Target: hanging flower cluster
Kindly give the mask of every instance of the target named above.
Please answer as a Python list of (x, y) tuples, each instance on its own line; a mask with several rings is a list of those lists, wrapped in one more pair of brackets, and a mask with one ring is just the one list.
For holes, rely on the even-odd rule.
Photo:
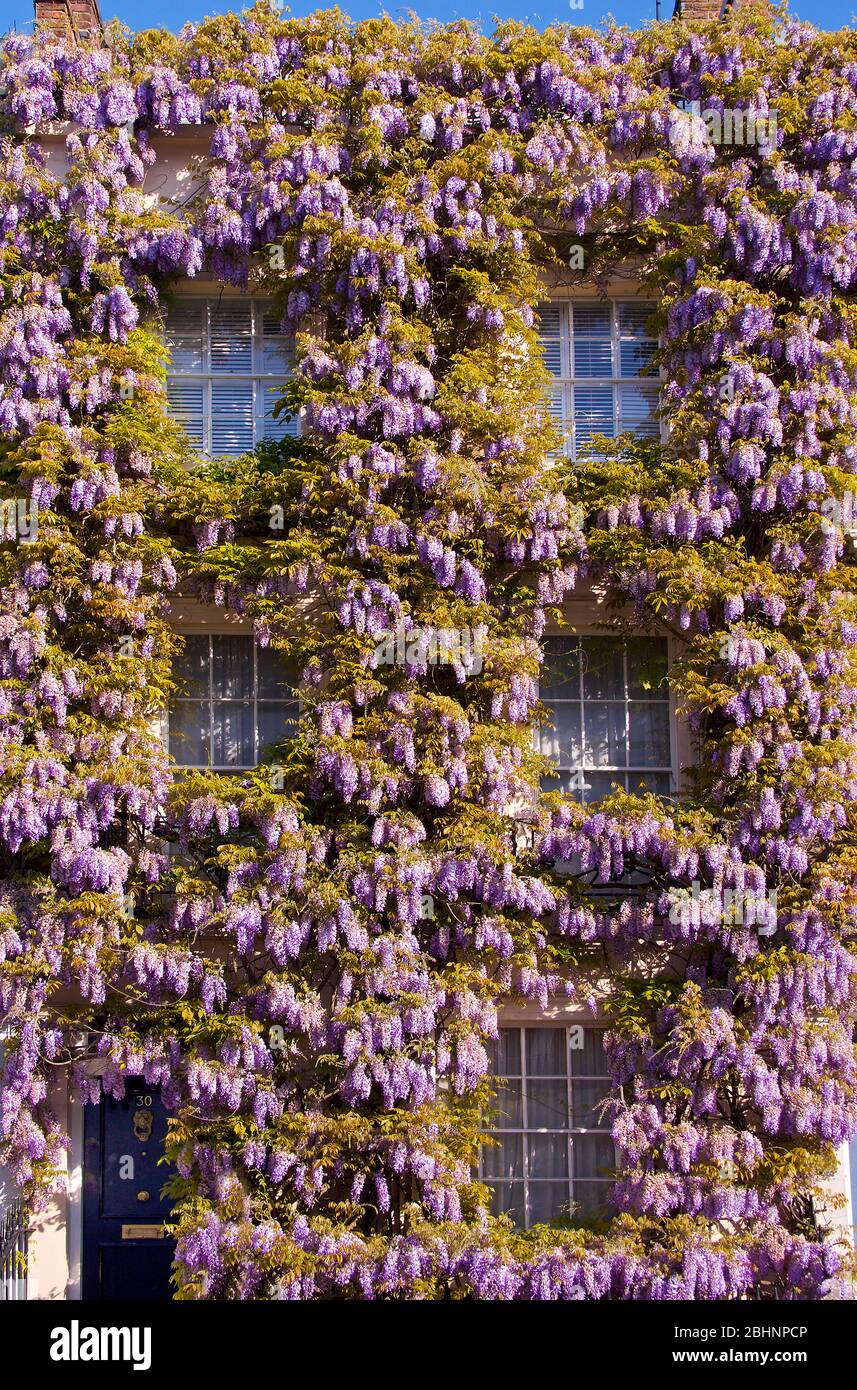
[[(380, 20), (353, 25), (333, 10), (295, 21), (260, 3), (242, 15), (75, 48), (42, 35), (4, 40), (0, 106), (0, 408), (5, 522), (32, 508), (38, 532), (0, 545), (0, 1026), (4, 1027), (0, 1151), (34, 1202), (55, 1183), (64, 1140), (50, 1106), (49, 1079), (63, 1065), (86, 1100), (121, 1095), (129, 1075), (160, 1086), (169, 1111), (179, 1297), (817, 1298), (844, 1272), (819, 1193), (857, 1119), (850, 1024), (857, 620), (843, 517), (857, 467), (857, 132), (857, 40), (751, 14), (714, 26), (658, 25), (639, 33), (504, 25), (489, 39), (465, 24), (432, 30)], [(473, 1177), (502, 998), (544, 1003), (557, 996), (606, 1009), (616, 1170), (608, 1219), (515, 1233)], [(595, 807), (540, 792), (538, 671), (544, 627), (580, 583), (599, 585), (636, 623), (672, 633), (681, 654), (672, 678), (699, 747), (699, 773), (681, 801), (617, 790)], [(632, 259), (658, 308), (665, 439), (606, 442), (599, 458), (560, 467), (546, 420), (534, 309), (571, 242), (585, 247), (590, 278)], [(232, 463), (201, 464), (166, 414), (160, 316), (177, 281), (201, 274), (270, 296), (297, 347), (284, 407), (302, 414), (302, 435)], [(267, 765), (233, 778), (174, 771), (157, 730), (172, 688), (168, 592), (179, 586), (240, 613), (295, 666), (301, 725)], [(174, 134), (201, 126), (209, 147), (180, 210), (149, 196)], [(687, 113), (695, 104), (767, 123), (768, 142), (715, 146)], [(777, 895), (761, 932), (709, 908), (722, 892)], [(424, 633), (468, 633), (446, 663), (433, 662)], [(382, 662), (378, 642), (402, 631), (405, 660)]]

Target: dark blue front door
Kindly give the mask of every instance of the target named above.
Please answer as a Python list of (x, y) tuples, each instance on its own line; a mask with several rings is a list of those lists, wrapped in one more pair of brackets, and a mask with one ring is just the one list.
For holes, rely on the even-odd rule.
[(158, 1162), (163, 1153), (167, 1119), (158, 1088), (147, 1085), (141, 1078), (128, 1079), (124, 1100), (104, 1099), (99, 1106), (85, 1106), (85, 1152), (84, 1173), (82, 1291), (84, 1300), (163, 1300), (172, 1296), (169, 1279), (174, 1246), (161, 1229), (171, 1213), (169, 1204), (159, 1194), (171, 1171)]

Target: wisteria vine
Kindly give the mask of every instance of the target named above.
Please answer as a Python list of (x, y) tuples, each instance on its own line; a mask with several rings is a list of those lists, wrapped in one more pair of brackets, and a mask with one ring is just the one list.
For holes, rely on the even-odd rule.
[[(853, 973), (855, 606), (843, 513), (856, 471), (857, 39), (747, 12), (723, 24), (592, 30), (352, 23), (335, 10), (293, 20), (262, 3), (240, 15), (74, 47), (45, 34), (6, 37), (0, 82), (0, 421), (6, 542), (0, 546), (0, 1025), (5, 1031), (0, 1148), (33, 1205), (56, 1185), (65, 1137), (50, 1106), (50, 1079), (63, 1067), (87, 1101), (121, 1094), (129, 1075), (160, 1086), (169, 1111), (179, 1298), (822, 1298), (848, 1273), (825, 1212), (822, 1185), (857, 1121), (850, 1006)], [(473, 1177), (500, 1001), (560, 998), (606, 1013), (616, 1171), (608, 1219), (515, 1233)], [(614, 602), (616, 624), (671, 633), (681, 654), (671, 678), (698, 745), (698, 767), (678, 800), (616, 791), (594, 808), (539, 788), (539, 641), (571, 592), (592, 585)], [(573, 466), (552, 460), (534, 310), (572, 244), (584, 250), (590, 287), (631, 262), (658, 308), (664, 440), (621, 439)], [(180, 279), (199, 276), (271, 296), (297, 346), (284, 407), (302, 413), (302, 434), (235, 462), (201, 462), (166, 413), (161, 315)], [(256, 639), (292, 660), (303, 708), (298, 733), (275, 751), (279, 773), (176, 775), (156, 727), (171, 690), (170, 591), (198, 594), (253, 621)], [(485, 666), (376, 663), (384, 632), (463, 628), (481, 633)], [(766, 934), (670, 904), (694, 882), (712, 890), (775, 890), (777, 910)], [(775, 147), (712, 145), (688, 106), (777, 114)], [(208, 143), (182, 208), (149, 195), (173, 135), (202, 126)], [(14, 536), (15, 498), (37, 509), (37, 535)]]

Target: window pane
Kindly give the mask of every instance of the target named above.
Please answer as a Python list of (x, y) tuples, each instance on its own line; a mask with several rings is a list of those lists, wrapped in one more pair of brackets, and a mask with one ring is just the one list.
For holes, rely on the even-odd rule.
[(608, 1208), (608, 1196), (611, 1186), (611, 1182), (587, 1182), (575, 1182), (573, 1186), (575, 1207), (574, 1215), (581, 1218), (587, 1219), (606, 1215)]
[(617, 306), (620, 338), (620, 375), (625, 376), (633, 376), (651, 371), (651, 360), (657, 346), (649, 325), (654, 306), (649, 303), (622, 303)]
[(583, 678), (584, 698), (589, 699), (623, 699), (625, 694), (623, 660), (623, 644), (621, 639), (593, 637), (583, 639), (582, 648), (584, 673)]
[(640, 341), (636, 342), (622, 341), (620, 345), (620, 376), (625, 377), (631, 377), (651, 374), (653, 370), (652, 361), (657, 345), (654, 341)]
[(626, 779), (624, 774), (618, 770), (607, 773), (599, 773), (587, 770), (584, 775), (583, 794), (583, 800), (587, 805), (598, 801), (610, 794), (617, 784), (621, 788), (626, 789)]
[(609, 1086), (604, 1082), (579, 1080), (573, 1083), (572, 1094), (572, 1123), (575, 1128), (596, 1129), (610, 1129), (610, 1118), (599, 1118), (601, 1111), (600, 1104), (609, 1092)]
[(494, 1129), (521, 1129), (523, 1125), (522, 1085), (520, 1080), (512, 1080), (496, 1085), (496, 1094), (490, 1104), (490, 1123)]
[(257, 369), (266, 374), (277, 374), (285, 381), (291, 374), (294, 358), (293, 344), (289, 337), (281, 333), (275, 317), (265, 315), (263, 321), (263, 335), (258, 346), (259, 355), (257, 362)]
[(266, 440), (279, 440), (288, 437), (296, 437), (299, 433), (299, 417), (281, 408), (275, 415), (274, 410), (283, 400), (283, 393), (279, 386), (265, 384), (260, 388), (258, 396), (261, 412), (258, 429), (259, 436)]
[(584, 761), (593, 767), (613, 766), (625, 767), (626, 763), (625, 722), (625, 705), (620, 703), (587, 702), (584, 707)]
[(575, 337), (574, 346), (574, 374), (576, 378), (610, 377), (612, 373), (612, 349), (609, 337), (602, 340), (585, 340)]
[(256, 647), (258, 693), (260, 698), (291, 698), (293, 693), (293, 682), (294, 674), (291, 667), (282, 652), (272, 647)]
[(611, 328), (611, 308), (610, 304), (586, 305), (574, 304), (573, 309), (573, 331), (575, 340), (610, 336)]
[(185, 637), (183, 650), (176, 655), (173, 662), (172, 670), (178, 684), (177, 696), (207, 699), (209, 694), (209, 637), (205, 635), (190, 635)]
[(574, 1169), (575, 1178), (604, 1178), (610, 1176), (615, 1165), (615, 1151), (611, 1138), (596, 1136), (581, 1136), (575, 1135), (572, 1140)]
[(538, 309), (537, 327), (545, 366), (550, 373), (559, 376), (563, 374), (562, 367), (561, 334), (562, 312), (558, 306), (540, 305)]
[(564, 1027), (528, 1028), (526, 1034), (527, 1076), (566, 1076), (565, 1040), (566, 1036)]
[(619, 387), (620, 403), (620, 432), (630, 432), (643, 437), (656, 437), (659, 433), (659, 423), (655, 413), (657, 406), (657, 387), (627, 384)]
[[(573, 350), (575, 378), (611, 377), (613, 373), (612, 361), (611, 310), (609, 305), (573, 307)], [(575, 396), (576, 412), (585, 409), (582, 396)], [(612, 390), (603, 399), (609, 399), (612, 420)], [(601, 426), (599, 432), (608, 432), (606, 426)]]
[(544, 364), (546, 368), (552, 375), (561, 376), (561, 344), (559, 340), (543, 340), (542, 345), (542, 355)]
[[(576, 446), (579, 451), (596, 435), (603, 435), (609, 438), (614, 436), (613, 387), (608, 385), (589, 387), (576, 385), (574, 389), (574, 417)], [(591, 456), (591, 450), (586, 452)]]
[(223, 381), (213, 380), (211, 384), (211, 449), (214, 456), (237, 456), (252, 449), (254, 442), (253, 417), (253, 384), (251, 380)]
[(212, 737), (212, 760), (214, 766), (233, 767), (241, 766), (248, 767), (255, 765), (255, 756), (253, 730), (253, 707), (251, 702), (218, 701), (214, 706)]
[(663, 767), (669, 765), (670, 758), (669, 739), (669, 706), (665, 703), (633, 703), (629, 704), (629, 764), (634, 765)]
[(521, 1061), (520, 1030), (516, 1028), (501, 1028), (498, 1042), (494, 1044), (495, 1056), (495, 1074), (521, 1076)]
[(541, 697), (546, 700), (564, 698), (580, 699), (579, 672), (579, 644), (576, 638), (555, 637), (546, 639), (544, 646), (544, 660), (540, 676), (540, 689)]
[[(570, 433), (570, 415), (567, 392), (560, 388), (548, 391), (545, 403), (547, 414), (552, 425), (556, 427), (562, 437), (562, 450), (565, 451)], [(553, 450), (549, 456), (557, 457), (559, 450)]]
[(257, 312), (261, 317), (262, 332), (268, 337), (274, 337), (285, 334), (282, 325), (283, 321), (269, 302), (262, 301), (257, 303)]
[(210, 313), (210, 335), (211, 371), (217, 373), (250, 373), (252, 368), (251, 306), (249, 300), (212, 303)]
[(525, 1223), (524, 1202), (524, 1189), (522, 1183), (508, 1183), (498, 1182), (492, 1184), (492, 1193), (491, 1210), (494, 1215), (508, 1214), (511, 1218), (514, 1225), (518, 1227), (523, 1227)]
[(554, 705), (551, 714), (552, 729), (543, 725), (540, 732), (540, 749), (543, 755), (551, 758), (560, 765), (566, 767), (575, 767), (579, 765), (581, 757), (581, 713), (579, 704), (561, 702)]
[(527, 1080), (527, 1109), (526, 1120), (527, 1128), (539, 1129), (543, 1128), (558, 1129), (568, 1128), (568, 1105), (567, 1084), (564, 1079), (540, 1080)]
[(170, 353), (170, 370), (177, 372), (198, 373), (204, 371), (204, 342), (205, 300), (179, 301), (168, 311), (165, 327), (165, 341)]
[[(548, 793), (554, 793), (559, 792), (573, 797), (577, 800), (581, 800), (582, 790), (580, 782), (581, 773), (577, 770), (557, 770), (546, 774), (540, 780), (541, 791)], [(585, 774), (586, 779), (588, 779), (589, 774)]]
[(523, 1140), (521, 1135), (498, 1135), (492, 1143), (484, 1145), (482, 1151), (483, 1173), (486, 1179), (499, 1178), (509, 1181), (523, 1178)]
[(669, 796), (671, 792), (671, 779), (669, 773), (662, 773), (654, 774), (650, 773), (634, 772), (628, 776), (628, 789), (634, 793), (641, 788), (646, 791), (650, 791), (661, 796)]
[(217, 635), (212, 638), (213, 656), (213, 693), (215, 700), (224, 698), (249, 699), (253, 696), (253, 643), (251, 637), (242, 635)]
[[(603, 1031), (599, 1028), (582, 1028), (582, 1047), (571, 1047), (570, 1052), (572, 1076), (608, 1077), (607, 1061), (603, 1045)], [(580, 1038), (580, 1032), (575, 1032), (571, 1035), (576, 1041)]]
[(569, 1192), (567, 1183), (534, 1182), (529, 1185), (530, 1225), (547, 1223), (568, 1215), (569, 1207)]
[(558, 305), (549, 303), (542, 303), (536, 308), (537, 320), (537, 328), (540, 338), (544, 336), (559, 336), (561, 331), (562, 307)]
[(259, 702), (257, 722), (258, 726), (258, 751), (260, 756), (264, 750), (286, 738), (294, 737), (296, 732), (297, 707), (295, 702)]
[(667, 680), (667, 643), (661, 639), (642, 636), (626, 638), (626, 643), (628, 674), (628, 693), (631, 698), (661, 698), (665, 695)]
[(621, 335), (644, 339), (649, 339), (653, 336), (650, 326), (652, 317), (655, 311), (655, 305), (652, 301), (640, 300), (620, 302), (617, 306), (617, 312), (619, 328)]
[(209, 766), (209, 706), (207, 702), (178, 699), (170, 709), (169, 720), (169, 751), (178, 764), (186, 766)]
[(170, 378), (167, 384), (167, 396), (170, 416), (187, 434), (192, 447), (201, 451), (204, 447), (204, 389), (202, 383)]
[(568, 1177), (568, 1139), (566, 1133), (560, 1134), (534, 1135), (528, 1136), (528, 1174), (530, 1179), (556, 1179)]

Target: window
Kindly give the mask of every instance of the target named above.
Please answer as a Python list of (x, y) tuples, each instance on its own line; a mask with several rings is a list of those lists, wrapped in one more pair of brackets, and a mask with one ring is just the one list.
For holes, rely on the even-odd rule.
[(600, 1104), (610, 1089), (601, 1029), (576, 1025), (567, 1027), (544, 1026), (501, 1028), (494, 1059), (497, 1090), (490, 1129), (497, 1143), (481, 1149), (480, 1176), (492, 1188), (492, 1211), (510, 1214), (518, 1227), (527, 1227), (569, 1215), (571, 1202), (575, 1204), (574, 1215), (591, 1216), (603, 1210), (616, 1158), (607, 1119), (600, 1114)]
[(294, 734), (299, 709), (283, 655), (271, 649), (257, 647), (250, 635), (188, 635), (184, 649), (172, 668), (180, 689), (169, 710), (169, 750), (179, 765), (225, 770), (257, 766), (266, 747)]
[(543, 726), (540, 733), (540, 750), (553, 761), (556, 770), (543, 779), (543, 789), (573, 792), (588, 803), (607, 795), (613, 782), (632, 792), (643, 786), (662, 795), (670, 795), (672, 775), (670, 703), (667, 682), (667, 641), (658, 637), (636, 636), (624, 638), (604, 637), (550, 637), (545, 640), (540, 696), (550, 710), (551, 728)]
[(279, 389), (291, 374), (293, 359), (292, 341), (281, 332), (277, 318), (267, 312), (264, 302), (247, 299), (178, 299), (166, 318), (166, 341), (172, 355), (166, 382), (171, 416), (184, 428), (195, 448), (211, 456), (238, 456), (264, 440), (277, 440), (298, 434), (298, 422), (281, 414), (275, 418), (272, 411), (280, 396)]
[(643, 437), (658, 437), (661, 430), (657, 419), (658, 387), (652, 362), (657, 343), (646, 326), (655, 306), (649, 303), (620, 301), (591, 303), (573, 302), (566, 304), (545, 304), (539, 307), (539, 332), (546, 366), (556, 381), (548, 394), (548, 412), (564, 434), (564, 452), (576, 459), (595, 434), (613, 437), (628, 431)]

